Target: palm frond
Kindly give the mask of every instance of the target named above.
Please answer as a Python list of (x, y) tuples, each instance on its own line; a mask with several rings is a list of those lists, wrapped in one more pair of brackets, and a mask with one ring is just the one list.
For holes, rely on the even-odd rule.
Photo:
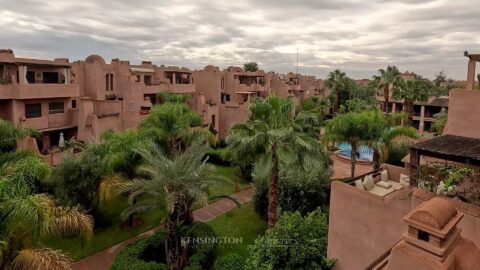
[(34, 269), (39, 270), (69, 270), (72, 268), (70, 266), (71, 262), (68, 257), (59, 251), (53, 250), (46, 248), (41, 248), (37, 249), (25, 249), (18, 252), (13, 261), (12, 264), (13, 269), (22, 270), (30, 270)]
[(51, 210), (53, 213), (52, 227), (51, 231), (55, 234), (66, 237), (73, 236), (79, 236), (86, 241), (90, 240), (93, 234), (93, 218), (84, 211), (78, 206), (74, 207), (52, 207)]

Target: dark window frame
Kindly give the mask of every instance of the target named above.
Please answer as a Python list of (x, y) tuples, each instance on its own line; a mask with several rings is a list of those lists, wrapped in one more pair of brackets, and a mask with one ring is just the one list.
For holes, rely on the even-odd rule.
[[(40, 103), (26, 103), (25, 106), (25, 117), (28, 118), (38, 118), (42, 117), (42, 104)], [(38, 107), (32, 111), (32, 106)]]
[(55, 101), (53, 102), (49, 102), (49, 114), (56, 114), (65, 113), (65, 103), (62, 101)]

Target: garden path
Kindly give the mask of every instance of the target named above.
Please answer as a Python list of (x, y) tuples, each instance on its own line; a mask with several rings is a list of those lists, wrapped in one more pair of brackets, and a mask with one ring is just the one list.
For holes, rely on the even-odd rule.
[[(106, 249), (102, 251), (82, 259), (72, 265), (72, 270), (109, 270), (116, 255), (128, 244), (140, 238), (152, 235), (162, 227), (156, 227), (139, 235), (126, 240)], [(211, 203), (204, 207), (197, 210), (193, 213), (195, 220), (205, 222), (222, 215), (236, 208), (237, 206), (232, 200), (225, 198), (212, 203)], [(242, 205), (251, 201), (253, 196), (253, 188), (248, 188), (230, 196), (234, 197)]]

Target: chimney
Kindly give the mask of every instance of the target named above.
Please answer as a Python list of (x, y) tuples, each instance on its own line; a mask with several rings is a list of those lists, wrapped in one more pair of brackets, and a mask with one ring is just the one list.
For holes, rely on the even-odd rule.
[(15, 56), (12, 49), (0, 49), (0, 58), (14, 58)]
[(452, 203), (445, 199), (437, 197), (435, 197), (423, 203), (404, 218), (404, 222), (408, 224), (408, 230), (402, 239), (392, 250), (386, 270), (415, 269), (424, 269), (439, 270), (455, 269), (455, 247), (461, 238), (461, 229), (457, 227), (458, 222), (463, 218), (463, 214), (457, 211)]

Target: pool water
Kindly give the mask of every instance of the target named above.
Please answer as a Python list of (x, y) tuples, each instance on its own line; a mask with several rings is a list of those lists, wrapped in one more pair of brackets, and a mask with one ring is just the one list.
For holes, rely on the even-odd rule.
[[(369, 147), (366, 145), (360, 145), (357, 150), (357, 160), (364, 161), (372, 161), (373, 157), (373, 150)], [(342, 156), (350, 159), (351, 155), (351, 145), (347, 143), (341, 143), (336, 145), (340, 150), (336, 152), (338, 154)]]

